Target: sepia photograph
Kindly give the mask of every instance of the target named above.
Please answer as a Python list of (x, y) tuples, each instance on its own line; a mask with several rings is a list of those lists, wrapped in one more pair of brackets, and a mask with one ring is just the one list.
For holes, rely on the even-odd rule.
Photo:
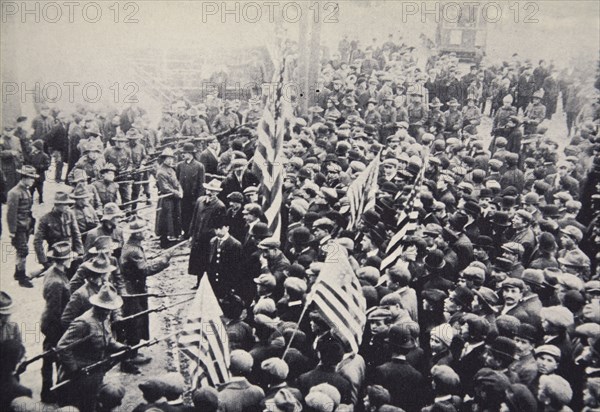
[(0, 412), (600, 412), (600, 2), (592, 0), (478, 0), (474, 1), (390, 0), (205, 1), (201, 0), (0, 0)]

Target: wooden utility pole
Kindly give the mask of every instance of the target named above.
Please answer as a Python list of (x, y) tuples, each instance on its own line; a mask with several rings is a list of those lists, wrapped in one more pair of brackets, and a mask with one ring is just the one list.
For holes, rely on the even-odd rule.
[(319, 18), (315, 22), (314, 15), (308, 8), (309, 3), (302, 2), (303, 12), (300, 24), (298, 47), (299, 56), (298, 61), (298, 87), (302, 94), (299, 98), (298, 106), (302, 114), (306, 114), (309, 107), (315, 105), (318, 99), (318, 94), (322, 92), (318, 83), (320, 63), (321, 43), (321, 22)]

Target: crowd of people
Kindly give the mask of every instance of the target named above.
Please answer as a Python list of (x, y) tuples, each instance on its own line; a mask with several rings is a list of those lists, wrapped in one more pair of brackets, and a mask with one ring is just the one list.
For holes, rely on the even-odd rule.
[[(456, 55), (435, 56), (420, 70), (411, 48), (391, 37), (384, 44), (359, 47), (343, 38), (338, 52), (321, 65), (319, 98), (306, 114), (294, 100), (295, 116), (282, 144), (285, 157), (280, 236), (274, 236), (264, 212), (262, 183), (253, 161), (264, 100), (258, 95), (243, 103), (210, 96), (197, 105), (180, 96), (165, 107), (156, 128), (137, 103), (119, 111), (104, 112), (81, 106), (72, 114), (44, 104), (28, 130), (26, 117), (4, 122), (0, 151), (2, 191), (10, 237), (16, 252), (15, 279), (21, 287), (34, 288), (26, 263), (31, 236), (37, 260), (42, 266), (44, 309), (40, 328), (44, 336), (41, 399), (44, 403), (75, 406), (82, 411), (347, 411), (469, 411), (600, 411), (600, 214), (600, 106), (594, 76), (575, 67), (562, 71), (541, 59), (537, 67), (516, 55), (499, 65), (475, 64), (462, 76)], [(187, 273), (199, 279), (207, 275), (221, 306), (228, 337), (231, 380), (219, 386), (197, 388), (188, 399), (182, 374), (165, 371), (138, 384), (145, 401), (139, 405), (121, 406), (126, 390), (122, 385), (103, 382), (107, 367), (80, 372), (115, 353), (127, 353), (117, 360), (123, 373), (138, 374), (152, 360), (134, 346), (150, 338), (148, 314), (122, 319), (148, 310), (146, 278), (162, 273), (182, 240), (191, 242)], [(332, 246), (344, 248), (366, 303), (366, 325), (356, 352), (314, 303), (304, 307)], [(36, 410), (31, 391), (18, 378), (25, 360), (20, 331), (9, 317), (21, 304), (0, 291), (1, 353), (0, 411)], [(379, 157), (381, 162), (375, 205), (352, 222), (347, 188)], [(401, 239), (402, 252), (390, 266), (382, 267), (391, 237), (398, 231), (399, 215), (416, 212), (416, 228)], [(45, 178), (59, 184), (53, 194), (52, 210), (35, 221), (32, 211), (36, 191), (39, 203), (49, 202)], [(155, 213), (154, 232), (164, 253), (148, 258), (148, 213)], [(569, 132), (548, 130), (561, 97)], [(487, 132), (485, 116), (491, 116), (491, 133)]]

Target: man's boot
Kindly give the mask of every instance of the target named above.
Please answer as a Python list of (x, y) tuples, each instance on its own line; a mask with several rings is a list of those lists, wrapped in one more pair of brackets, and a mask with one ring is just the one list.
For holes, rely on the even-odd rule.
[(28, 288), (33, 288), (34, 286), (29, 278), (26, 274), (25, 270), (23, 269), (16, 269), (15, 274), (15, 278), (18, 282), (21, 287)]

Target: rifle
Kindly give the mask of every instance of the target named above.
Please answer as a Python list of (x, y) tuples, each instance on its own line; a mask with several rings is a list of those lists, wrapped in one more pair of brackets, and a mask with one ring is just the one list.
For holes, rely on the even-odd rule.
[(147, 314), (161, 312), (172, 307), (188, 302), (194, 299), (194, 297), (187, 299), (167, 305), (163, 304), (155, 308), (145, 310), (123, 318), (117, 320), (112, 323), (114, 324), (120, 324)]
[(105, 358), (97, 362), (80, 369), (73, 374), (71, 378), (56, 384), (49, 390), (54, 391), (64, 386), (65, 386), (83, 376), (88, 376), (98, 370), (104, 369), (109, 365), (108, 370), (123, 359), (129, 356), (139, 349), (152, 346), (160, 342), (183, 332), (183, 330), (179, 330), (169, 334), (143, 342), (128, 348), (112, 354)]
[(138, 169), (127, 171), (116, 176), (116, 179), (129, 176), (132, 175), (141, 174), (154, 169), (154, 167), (152, 166), (145, 166), (147, 167), (142, 167)]
[(33, 363), (40, 359), (42, 359), (49, 355), (53, 354), (57, 354), (63, 351), (74, 347), (89, 340), (93, 335), (89, 335), (81, 339), (75, 341), (61, 349), (60, 350), (54, 347), (39, 354), (33, 357), (22, 362), (18, 367), (16, 371), (16, 375), (18, 376), (24, 372), (29, 364)]
[(173, 293), (169, 294), (161, 293), (163, 294), (150, 293), (146, 293), (127, 295), (122, 295), (122, 298), (141, 298), (145, 297), (164, 298), (168, 297), (185, 296), (194, 295), (197, 293), (195, 292), (186, 292), (182, 293)]
[[(138, 199), (123, 203), (120, 205), (121, 207), (126, 206), (144, 201), (146, 201), (146, 199)], [(160, 199), (168, 197), (174, 195), (171, 193), (167, 194), (166, 194), (158, 196), (158, 199)]]
[(151, 258), (148, 259), (153, 259), (161, 255), (162, 254), (168, 253), (182, 246), (186, 243), (190, 242), (191, 238), (189, 238), (170, 247), (161, 251)]

